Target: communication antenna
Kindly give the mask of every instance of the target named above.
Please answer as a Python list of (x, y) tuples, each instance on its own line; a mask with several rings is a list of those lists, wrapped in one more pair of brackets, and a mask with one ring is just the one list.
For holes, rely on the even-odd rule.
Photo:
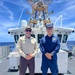
[(21, 18), (25, 8), (23, 8), (18, 21), (17, 26), (18, 27), (20, 23)]

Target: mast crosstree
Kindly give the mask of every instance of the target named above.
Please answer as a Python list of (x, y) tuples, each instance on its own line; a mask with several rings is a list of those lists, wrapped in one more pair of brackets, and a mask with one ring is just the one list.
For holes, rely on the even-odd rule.
[(38, 26), (38, 28), (41, 24), (42, 27), (46, 25), (46, 23), (51, 23), (51, 21), (49, 15), (50, 14), (54, 13), (52, 12), (54, 11), (48, 12), (48, 4), (51, 3), (51, 0), (26, 0), (31, 4), (32, 10), (32, 12), (30, 13), (28, 12), (26, 13), (31, 15), (29, 22), (29, 24), (30, 22), (33, 27)]

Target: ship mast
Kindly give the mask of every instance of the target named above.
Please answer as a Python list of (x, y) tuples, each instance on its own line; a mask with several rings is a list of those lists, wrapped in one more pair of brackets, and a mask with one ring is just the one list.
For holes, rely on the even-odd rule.
[[(44, 27), (47, 23), (51, 23), (51, 21), (49, 15), (50, 14), (54, 13), (53, 12), (52, 10), (52, 12), (48, 12), (48, 3), (51, 3), (51, 0), (27, 0), (31, 5), (32, 9), (32, 13), (31, 11), (30, 16), (31, 16), (29, 21), (30, 25), (32, 25), (34, 27)], [(28, 11), (27, 14), (29, 14)]]

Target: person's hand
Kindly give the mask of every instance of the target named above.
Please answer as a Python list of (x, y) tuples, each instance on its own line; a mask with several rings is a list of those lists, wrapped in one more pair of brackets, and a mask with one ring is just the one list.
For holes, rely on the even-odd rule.
[(33, 58), (32, 54), (29, 54), (30, 57)]
[(26, 60), (30, 60), (32, 57), (32, 55), (30, 54), (26, 56)]
[(45, 56), (49, 59), (51, 60), (52, 58), (52, 54), (50, 53), (46, 53)]
[(26, 60), (30, 60), (30, 56), (28, 54), (26, 57)]

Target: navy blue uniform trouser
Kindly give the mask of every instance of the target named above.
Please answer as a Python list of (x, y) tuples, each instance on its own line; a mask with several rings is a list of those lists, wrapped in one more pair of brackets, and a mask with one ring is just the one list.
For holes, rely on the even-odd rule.
[(52, 60), (54, 59), (50, 60), (46, 59), (48, 60), (42, 60), (42, 64), (41, 68), (42, 72), (42, 75), (47, 75), (48, 68), (49, 68), (52, 74), (53, 75), (58, 75), (58, 69), (57, 60)]

